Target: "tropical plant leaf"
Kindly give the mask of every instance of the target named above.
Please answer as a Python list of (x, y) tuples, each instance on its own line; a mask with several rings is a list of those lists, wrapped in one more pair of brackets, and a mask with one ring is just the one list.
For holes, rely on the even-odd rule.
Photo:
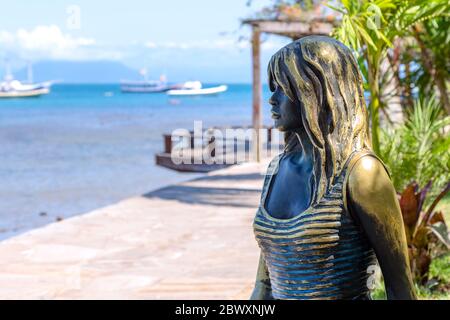
[(416, 248), (420, 250), (428, 247), (430, 230), (428, 227), (424, 226), (418, 226), (412, 238), (410, 243)]
[(448, 249), (450, 249), (450, 241), (449, 232), (447, 226), (442, 222), (438, 222), (428, 227), (432, 230), (431, 231), (444, 246)]
[(419, 275), (418, 275), (421, 281), (426, 280), (426, 276), (424, 277), (428, 272), (430, 264), (432, 259), (431, 259), (430, 255), (426, 249), (420, 249), (417, 256), (416, 261), (416, 267), (418, 270)]
[(419, 196), (418, 211), (420, 213), (422, 211), (423, 205), (428, 193), (431, 188), (433, 184), (433, 182), (431, 179), (420, 192)]
[(416, 195), (417, 189), (417, 183), (413, 182), (402, 192), (400, 199), (400, 206), (403, 217), (404, 224), (411, 230), (414, 228), (418, 220), (420, 211), (418, 210), (419, 206), (419, 198), (417, 194)]
[(446, 133), (445, 129), (450, 123), (450, 116), (442, 117), (442, 108), (434, 96), (426, 99), (422, 98), (416, 101), (413, 108), (407, 113), (407, 117), (404, 124), (394, 127), (390, 127), (382, 131), (382, 142), (380, 156), (390, 169), (392, 174), (391, 177), (394, 183), (395, 188), (399, 191), (403, 190), (409, 185), (411, 181), (417, 181), (418, 185), (422, 187), (431, 180), (433, 180), (433, 185), (429, 191), (430, 195), (425, 201), (424, 205), (428, 206), (432, 198), (438, 195), (450, 180), (450, 134)]
[(431, 216), (428, 222), (431, 226), (432, 225), (436, 223), (441, 222), (445, 224), (445, 219), (443, 214), (442, 211), (435, 211)]

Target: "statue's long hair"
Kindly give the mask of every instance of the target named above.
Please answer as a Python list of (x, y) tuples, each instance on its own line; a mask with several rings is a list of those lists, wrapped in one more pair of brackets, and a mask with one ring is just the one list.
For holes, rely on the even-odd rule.
[[(308, 36), (295, 41), (281, 49), (271, 58), (268, 68), (269, 84), (271, 91), (275, 91), (275, 85), (279, 86), (286, 95), (301, 108), (302, 126), (312, 143), (314, 152), (314, 186), (312, 203), (319, 201), (333, 183), (335, 178), (339, 175), (346, 161), (354, 150), (371, 148), (366, 105), (363, 93), (362, 78), (357, 64), (350, 50), (340, 42), (330, 37), (318, 36)], [(286, 133), (286, 142), (291, 133)]]

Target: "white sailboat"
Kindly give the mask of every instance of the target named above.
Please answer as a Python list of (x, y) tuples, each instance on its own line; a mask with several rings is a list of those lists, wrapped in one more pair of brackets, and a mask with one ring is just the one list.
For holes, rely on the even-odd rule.
[(52, 84), (49, 80), (49, 82), (33, 83), (32, 78), (32, 72), (31, 65), (29, 65), (28, 70), (28, 83), (23, 83), (13, 77), (8, 64), (7, 63), (6, 69), (6, 73), (3, 82), (0, 82), (0, 98), (12, 98), (31, 97), (35, 97), (43, 95), (50, 93), (50, 88)]

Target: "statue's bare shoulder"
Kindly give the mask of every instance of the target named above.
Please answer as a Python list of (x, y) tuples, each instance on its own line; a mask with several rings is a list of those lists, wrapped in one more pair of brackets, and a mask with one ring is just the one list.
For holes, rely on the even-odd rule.
[(379, 159), (371, 155), (367, 155), (360, 158), (354, 165), (352, 169), (349, 173), (348, 183), (347, 187), (349, 188), (350, 195), (353, 200), (357, 200), (373, 202), (377, 199), (384, 198), (388, 195), (395, 195), (395, 190), (388, 173), (386, 169)]
[(400, 212), (395, 189), (387, 171), (379, 159), (373, 156), (367, 155), (359, 159), (355, 164), (349, 174), (347, 185), (348, 190), (347, 195), (351, 211), (361, 219), (365, 216), (372, 216), (375, 220), (382, 219), (395, 220), (395, 224), (402, 223)]

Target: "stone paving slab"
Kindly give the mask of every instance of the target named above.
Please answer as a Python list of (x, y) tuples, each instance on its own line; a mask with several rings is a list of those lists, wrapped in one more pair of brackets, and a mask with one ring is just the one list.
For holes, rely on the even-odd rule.
[(256, 272), (259, 250), (253, 236), (252, 222), (259, 200), (263, 177), (261, 173), (267, 164), (248, 163), (217, 171), (198, 179), (163, 188), (140, 197), (130, 198), (116, 204), (34, 230), (19, 236), (0, 242), (0, 299), (247, 299), (251, 292)]

